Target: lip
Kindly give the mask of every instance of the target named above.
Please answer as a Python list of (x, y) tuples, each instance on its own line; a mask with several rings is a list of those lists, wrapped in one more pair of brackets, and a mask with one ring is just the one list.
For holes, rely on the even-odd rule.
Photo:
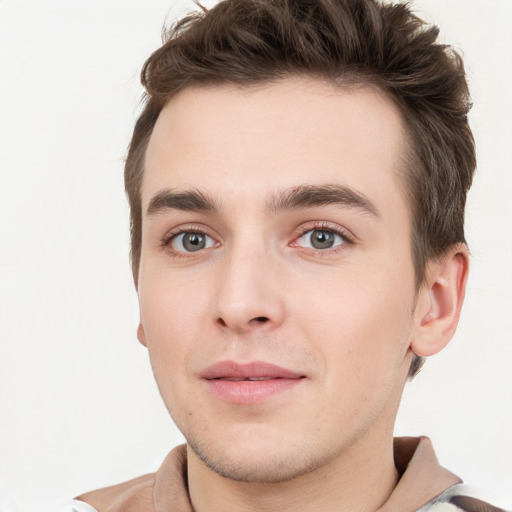
[(263, 402), (276, 395), (281, 394), (299, 385), (304, 380), (305, 375), (293, 371), (270, 363), (256, 361), (245, 364), (241, 364), (230, 361), (221, 361), (205, 369), (200, 375), (211, 393), (222, 400), (234, 404), (248, 405)]

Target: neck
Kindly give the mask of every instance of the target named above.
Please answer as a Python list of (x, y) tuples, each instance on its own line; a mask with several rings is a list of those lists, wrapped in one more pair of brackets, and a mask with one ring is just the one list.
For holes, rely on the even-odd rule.
[(288, 481), (276, 483), (242, 482), (234, 481), (220, 476), (205, 466), (192, 450), (188, 447), (188, 472), (190, 497), (195, 512), (290, 512), (298, 512), (315, 510), (320, 512), (343, 511), (374, 512), (383, 505), (395, 487), (398, 480), (398, 474), (394, 465), (393, 457), (392, 434), (386, 439), (370, 439), (373, 435), (369, 433), (327, 464), (307, 474)]

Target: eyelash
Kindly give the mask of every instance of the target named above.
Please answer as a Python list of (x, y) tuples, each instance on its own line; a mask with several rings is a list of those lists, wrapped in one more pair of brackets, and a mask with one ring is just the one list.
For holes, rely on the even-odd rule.
[(300, 227), (298, 232), (294, 239), (295, 242), (309, 232), (316, 231), (325, 231), (339, 236), (343, 239), (343, 243), (333, 248), (322, 249), (303, 248), (311, 252), (316, 256), (326, 256), (330, 254), (335, 254), (344, 249), (344, 246), (356, 243), (354, 237), (351, 233), (337, 225), (326, 221), (321, 222), (314, 222), (308, 223)]
[(215, 238), (208, 233), (204, 228), (197, 226), (189, 225), (178, 228), (166, 233), (162, 239), (161, 244), (162, 248), (167, 250), (173, 258), (178, 259), (185, 258), (189, 258), (192, 253), (188, 254), (188, 253), (179, 251), (172, 249), (171, 245), (172, 241), (182, 234), (192, 233), (196, 233), (207, 236), (215, 240)]
[[(326, 256), (329, 254), (335, 254), (341, 250), (347, 244), (351, 245), (355, 242), (354, 237), (346, 230), (337, 225), (325, 221), (317, 222), (313, 222), (300, 226), (298, 231), (294, 236), (291, 247), (301, 247), (292, 244), (309, 232), (316, 231), (325, 231), (339, 236), (343, 239), (343, 243), (333, 248), (322, 249), (302, 248), (318, 256)], [(192, 253), (188, 253), (175, 250), (170, 247), (172, 241), (182, 234), (193, 233), (201, 234), (209, 237), (215, 240), (204, 228), (197, 226), (190, 225), (174, 229), (170, 232), (166, 233), (162, 239), (161, 244), (162, 248), (167, 249), (173, 258), (190, 258)]]

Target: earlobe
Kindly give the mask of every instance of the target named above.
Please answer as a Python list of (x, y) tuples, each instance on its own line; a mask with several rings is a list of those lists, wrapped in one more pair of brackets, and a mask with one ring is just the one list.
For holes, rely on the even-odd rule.
[(411, 344), (411, 349), (417, 356), (429, 356), (437, 353), (445, 347), (451, 339), (457, 326), (464, 298), (469, 266), (469, 258), (467, 249), (464, 244), (458, 244), (439, 259), (430, 263), (427, 271), (426, 282), (422, 287), (419, 293), (417, 312), (417, 324)]
[(141, 322), (140, 322), (137, 329), (137, 337), (139, 341), (143, 346), (147, 347), (145, 332)]

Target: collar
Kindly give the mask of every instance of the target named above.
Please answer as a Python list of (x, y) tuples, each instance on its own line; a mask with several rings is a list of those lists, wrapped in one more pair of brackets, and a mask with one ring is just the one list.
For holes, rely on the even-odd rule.
[(394, 453), (395, 465), (401, 477), (397, 485), (388, 499), (378, 512), (407, 512), (416, 511), (448, 488), (462, 482), (460, 478), (440, 465), (436, 456), (430, 438), (424, 437), (398, 437), (394, 439)]
[[(172, 450), (167, 456), (158, 471), (115, 486), (87, 493), (77, 498), (93, 506), (100, 512), (139, 512), (143, 510), (150, 512), (193, 512), (189, 498), (187, 476), (187, 458), (186, 445), (180, 445)], [(439, 464), (430, 440), (426, 437), (400, 437), (394, 439), (394, 452), (395, 464), (401, 477), (393, 492), (378, 512), (411, 512), (419, 509), (451, 486), (462, 482), (459, 478)]]
[[(396, 487), (384, 505), (377, 512), (408, 512), (415, 511), (433, 499), (448, 488), (463, 481), (460, 478), (440, 465), (429, 438), (423, 437), (398, 437), (394, 439), (394, 453), (395, 465), (401, 477)], [(157, 474), (154, 491), (155, 512), (165, 512), (174, 509), (185, 512), (193, 512), (188, 496), (186, 477), (186, 448), (184, 444), (175, 449), (168, 455)], [(179, 489), (175, 486), (170, 487), (168, 482), (175, 482), (179, 480)]]

